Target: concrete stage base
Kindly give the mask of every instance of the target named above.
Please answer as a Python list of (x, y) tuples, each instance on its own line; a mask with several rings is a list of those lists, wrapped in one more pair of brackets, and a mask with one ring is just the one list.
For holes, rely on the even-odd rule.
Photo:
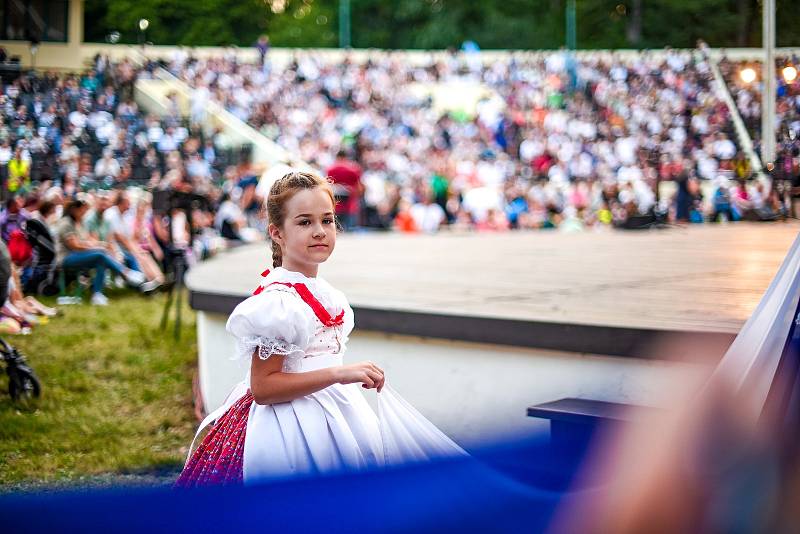
[[(800, 229), (800, 223), (706, 225), (633, 232), (611, 231), (594, 233), (518, 232), (499, 234), (440, 234), (431, 236), (392, 234), (341, 234), (333, 257), (321, 267), (320, 274), (346, 294), (355, 310), (358, 329), (400, 334), (585, 353), (654, 358), (694, 358), (680, 346), (716, 358), (724, 352), (763, 294)], [(259, 273), (271, 264), (268, 246), (264, 242), (235, 250), (195, 267), (187, 278), (194, 308), (226, 315), (259, 284)]]

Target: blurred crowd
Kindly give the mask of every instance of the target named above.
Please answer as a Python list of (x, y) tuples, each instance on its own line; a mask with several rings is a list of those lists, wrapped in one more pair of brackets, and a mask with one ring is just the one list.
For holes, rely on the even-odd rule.
[(190, 264), (229, 244), (256, 238), (265, 225), (257, 190), (258, 174), (250, 165), (247, 153), (234, 150), (219, 130), (207, 133), (175, 112), (160, 117), (144, 114), (132, 99), (136, 78), (150, 76), (155, 64), (136, 67), (126, 59), (116, 64), (99, 55), (85, 74), (27, 74), (13, 80), (5, 80), (0, 87), (0, 235), (12, 268), (8, 276), (12, 292), (0, 310), (0, 330), (4, 332), (26, 332), (56, 311), (35, 301), (33, 295), (59, 295), (58, 303), (67, 304), (82, 300), (78, 289), (88, 289), (88, 298), (94, 305), (107, 305), (106, 288), (130, 286), (148, 294), (175, 282), (175, 262)]
[(210, 188), (210, 182), (219, 181), (228, 166), (238, 164), (241, 159), (229, 145), (221, 131), (214, 131), (210, 135), (181, 116), (175, 108), (170, 107), (168, 113), (160, 117), (143, 113), (133, 99), (134, 84), (139, 77), (149, 77), (155, 64), (135, 68), (127, 59), (113, 65), (107, 58), (98, 55), (93, 68), (82, 75), (28, 74), (2, 86), (0, 97), (0, 174), (4, 193), (24, 194), (31, 190), (31, 184), (48, 181), (59, 187), (69, 196), (83, 190), (134, 185), (156, 186), (165, 181), (177, 181), (177, 173), (183, 173), (200, 187)]
[[(469, 54), (453, 54), (439, 60), (409, 62), (394, 54), (380, 54), (365, 62), (303, 53), (279, 69), (266, 60), (242, 64), (234, 55), (200, 60), (181, 50), (168, 62), (139, 65), (98, 56), (84, 74), (27, 74), (0, 86), (0, 233), (14, 264), (12, 285), (18, 291), (1, 312), (23, 330), (34, 322), (23, 294), (59, 294), (61, 303), (71, 302), (74, 284), (90, 287), (93, 304), (106, 305), (105, 288), (129, 285), (149, 294), (174, 282), (176, 257), (191, 264), (228, 245), (264, 238), (264, 194), (275, 175), (251, 164), (247, 150), (235, 149), (222, 130), (208, 130), (207, 104), (214, 101), (335, 181), (339, 219), (344, 228), (434, 232), (444, 229), (490, 231), (557, 228), (569, 232), (603, 227), (638, 228), (674, 222), (773, 220), (788, 215), (780, 190), (752, 180), (748, 161), (735, 140), (731, 119), (703, 55), (669, 50), (662, 54), (599, 53), (578, 58), (562, 53), (504, 57), (485, 64)], [(162, 64), (195, 89), (185, 117), (174, 94), (167, 95), (166, 113), (158, 117), (141, 111), (133, 99), (136, 79), (150, 77)], [(779, 84), (780, 148), (776, 171), (798, 180), (799, 95), (797, 82)], [(729, 77), (734, 96), (751, 128), (757, 134), (758, 90)], [(484, 93), (468, 110), (436, 98), (434, 87), (478, 87)], [(729, 75), (738, 66), (723, 60), (722, 69)]]
[[(777, 140), (774, 167), (770, 173), (778, 191), (795, 196), (800, 188), (800, 80), (795, 69), (800, 68), (800, 57), (780, 57), (776, 61), (776, 132)], [(720, 62), (720, 67), (742, 118), (753, 140), (756, 151), (761, 155), (761, 106), (763, 74), (760, 62), (732, 61), (725, 59)], [(754, 79), (745, 81), (748, 76), (741, 76), (746, 69), (751, 69)], [(788, 79), (784, 71), (789, 66)], [(797, 217), (797, 209), (793, 215)]]
[[(339, 217), (344, 226), (434, 232), (444, 227), (471, 229), (626, 227), (661, 222), (756, 218), (755, 203), (738, 202), (738, 190), (759, 197), (756, 183), (737, 184), (750, 177), (749, 163), (736, 142), (729, 113), (716, 88), (710, 68), (703, 55), (669, 51), (661, 55), (599, 53), (579, 59), (564, 53), (498, 59), (484, 64), (464, 54), (421, 64), (405, 61), (395, 54), (380, 54), (365, 62), (334, 60), (322, 55), (298, 54), (286, 68), (270, 68), (269, 63), (240, 63), (234, 54), (200, 60), (182, 51), (170, 59), (170, 71), (194, 88), (192, 118), (199, 119), (209, 101), (214, 101), (336, 181), (341, 202)], [(489, 95), (478, 102), (473, 113), (444, 108), (420, 87), (458, 83), (488, 88)], [(702, 196), (704, 189), (728, 201), (728, 205)]]

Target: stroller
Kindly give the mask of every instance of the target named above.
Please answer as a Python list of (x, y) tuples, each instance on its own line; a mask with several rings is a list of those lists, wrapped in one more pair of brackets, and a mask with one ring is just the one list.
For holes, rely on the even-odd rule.
[[(5, 369), (9, 380), (9, 394), (14, 402), (26, 402), (39, 397), (41, 392), (40, 383), (33, 370), (27, 363), (24, 357), (17, 349), (0, 338), (0, 362), (5, 365)], [(0, 304), (4, 303), (8, 296), (9, 281), (11, 274), (11, 259), (7, 248), (4, 242), (0, 239)]]
[(26, 402), (34, 398), (39, 398), (41, 391), (40, 383), (33, 370), (27, 363), (23, 355), (14, 347), (10, 345), (0, 337), (0, 361), (5, 364), (9, 382), (8, 385), (9, 394), (14, 402)]
[(44, 223), (35, 219), (31, 219), (25, 222), (24, 230), (26, 238), (33, 250), (32, 257), (29, 267), (31, 272), (24, 283), (24, 292), (50, 296), (58, 292), (55, 243), (52, 234)]

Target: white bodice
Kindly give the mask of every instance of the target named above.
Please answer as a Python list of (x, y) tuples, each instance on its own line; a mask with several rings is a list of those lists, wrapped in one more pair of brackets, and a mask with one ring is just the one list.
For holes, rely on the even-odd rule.
[[(354, 326), (353, 313), (344, 295), (321, 278), (310, 278), (299, 273), (278, 267), (262, 278), (260, 291), (238, 305), (229, 317), (226, 328), (238, 339), (237, 357), (248, 357), (258, 348), (260, 358), (265, 359), (274, 354), (284, 355), (284, 371), (295, 372), (305, 370), (314, 364), (302, 360), (325, 355), (338, 355), (339, 362), (346, 348), (347, 339)], [(331, 317), (335, 317), (344, 312), (341, 324), (326, 326), (295, 288), (282, 285), (287, 284), (303, 284)]]

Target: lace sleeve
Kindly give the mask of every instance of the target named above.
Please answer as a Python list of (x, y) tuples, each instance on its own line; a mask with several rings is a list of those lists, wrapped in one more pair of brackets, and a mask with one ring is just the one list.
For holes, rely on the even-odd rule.
[(263, 360), (267, 359), (272, 355), (278, 355), (285, 356), (283, 369), (289, 371), (297, 369), (299, 365), (299, 361), (306, 355), (301, 347), (286, 341), (279, 339), (270, 339), (259, 336), (245, 336), (247, 337), (238, 338), (235, 359), (244, 359), (249, 358), (258, 348), (258, 357)]

